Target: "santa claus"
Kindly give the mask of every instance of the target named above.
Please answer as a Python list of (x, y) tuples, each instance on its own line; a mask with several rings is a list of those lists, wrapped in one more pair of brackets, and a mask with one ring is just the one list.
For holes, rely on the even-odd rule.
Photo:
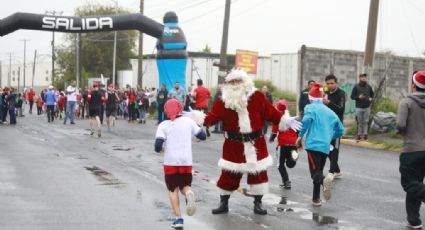
[(262, 215), (267, 214), (267, 210), (263, 209), (261, 203), (263, 195), (268, 191), (268, 183), (267, 168), (273, 164), (272, 157), (268, 155), (267, 147), (263, 132), (265, 121), (268, 121), (274, 124), (278, 124), (281, 130), (292, 128), (299, 131), (301, 124), (293, 118), (282, 116), (281, 112), (277, 111), (261, 92), (255, 89), (252, 79), (242, 70), (238, 70), (234, 69), (226, 76), (224, 85), (222, 89), (222, 99), (218, 99), (214, 104), (211, 110), (205, 117), (205, 125), (211, 126), (222, 120), (225, 139), (223, 147), (222, 157), (217, 164), (222, 170), (217, 186), (221, 189), (220, 204), (218, 208), (212, 210), (212, 214), (220, 214), (228, 212), (228, 201), (232, 192), (239, 188), (239, 184), (243, 174), (247, 174), (247, 182), (250, 186), (250, 192), (254, 197), (254, 213)]

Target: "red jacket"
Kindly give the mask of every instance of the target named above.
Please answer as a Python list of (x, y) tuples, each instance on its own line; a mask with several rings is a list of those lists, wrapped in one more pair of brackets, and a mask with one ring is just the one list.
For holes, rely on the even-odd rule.
[(289, 129), (285, 131), (279, 131), (278, 125), (274, 124), (273, 123), (272, 130), (272, 134), (277, 134), (278, 140), (278, 144), (279, 146), (294, 145), (296, 144), (296, 141), (298, 137), (298, 133), (291, 129)]
[(63, 110), (65, 105), (65, 97), (63, 96), (59, 96), (58, 104), (58, 108), (61, 110)]
[(35, 92), (32, 90), (31, 90), (27, 93), (27, 97), (29, 101), (34, 101)]

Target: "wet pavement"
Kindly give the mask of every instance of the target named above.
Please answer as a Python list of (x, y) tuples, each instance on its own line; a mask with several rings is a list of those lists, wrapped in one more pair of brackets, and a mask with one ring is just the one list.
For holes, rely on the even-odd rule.
[[(163, 179), (162, 156), (153, 151), (154, 136), (156, 128), (155, 121), (148, 121), (146, 125), (138, 124), (130, 124), (120, 119), (110, 133), (102, 126), (102, 139), (88, 135), (88, 120), (77, 120), (75, 125), (63, 125), (61, 120), (49, 125), (44, 116), (28, 115), (18, 121), (16, 127), (5, 125), (0, 126), (1, 137), (0, 142), (0, 229), (171, 229), (170, 225), (173, 217)], [(198, 211), (194, 217), (185, 217), (185, 229), (348, 229), (404, 229), (405, 220), (404, 201), (404, 194), (399, 183), (400, 177), (398, 171), (398, 153), (342, 146), (340, 161), (343, 177), (334, 181), (333, 198), (319, 207), (311, 206), (312, 182), (309, 175), (307, 160), (304, 151), (300, 156), (297, 166), (289, 171), (293, 190), (283, 190), (279, 187), (280, 179), (276, 167), (269, 168), (270, 186), (270, 193), (264, 197), (263, 202), (269, 213), (267, 216), (259, 216), (252, 213), (253, 198), (245, 195), (243, 188), (247, 188), (245, 176), (240, 190), (232, 195), (229, 203), (230, 211), (227, 215), (211, 215), (211, 209), (217, 206), (219, 199), (219, 192), (215, 185), (220, 172), (217, 165), (223, 140), (222, 135), (214, 134), (205, 142), (193, 142), (194, 164), (193, 188), (197, 196)], [(275, 157), (274, 145), (270, 144), (269, 152)], [(423, 209), (420, 214), (424, 217), (425, 213)]]

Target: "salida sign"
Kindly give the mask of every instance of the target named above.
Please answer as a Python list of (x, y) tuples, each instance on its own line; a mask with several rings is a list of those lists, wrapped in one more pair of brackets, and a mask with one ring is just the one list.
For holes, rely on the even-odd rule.
[(81, 31), (88, 30), (109, 29), (113, 29), (113, 21), (111, 17), (89, 18), (81, 18), (79, 21), (82, 23), (78, 23), (79, 27), (73, 18), (57, 17), (43, 17), (42, 22), (43, 20), (42, 28), (47, 29), (54, 29), (58, 30), (63, 29), (69, 31)]
[(257, 72), (257, 66), (258, 56), (258, 52), (245, 50), (238, 50), (240, 49), (236, 50), (236, 59), (235, 63), (236, 67), (240, 68), (247, 72), (249, 74), (256, 74)]

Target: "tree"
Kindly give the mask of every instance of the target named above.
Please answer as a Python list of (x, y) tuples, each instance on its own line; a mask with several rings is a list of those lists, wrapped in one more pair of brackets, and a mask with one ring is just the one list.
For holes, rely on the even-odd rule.
[(212, 48), (208, 46), (208, 45), (207, 43), (205, 47), (202, 51), (202, 52), (207, 53), (212, 53), (211, 49)]
[[(88, 78), (99, 77), (101, 73), (107, 78), (112, 79), (113, 48), (114, 36), (114, 31), (109, 32), (103, 32), (85, 33), (81, 34), (80, 53), (81, 87), (86, 86)], [(63, 86), (65, 82), (68, 82), (76, 77), (75, 67), (76, 67), (75, 47), (76, 43), (76, 34), (65, 34), (65, 42), (57, 51), (57, 62), (61, 68), (60, 77), (54, 84), (59, 87)], [(130, 61), (131, 58), (136, 58), (135, 50), (137, 37), (136, 31), (119, 31), (117, 37), (116, 70), (131, 68)], [(116, 8), (108, 6), (88, 4), (78, 7), (75, 11), (75, 15), (81, 16), (104, 15), (108, 15), (115, 14)], [(129, 12), (119, 7), (118, 13), (127, 13)]]

